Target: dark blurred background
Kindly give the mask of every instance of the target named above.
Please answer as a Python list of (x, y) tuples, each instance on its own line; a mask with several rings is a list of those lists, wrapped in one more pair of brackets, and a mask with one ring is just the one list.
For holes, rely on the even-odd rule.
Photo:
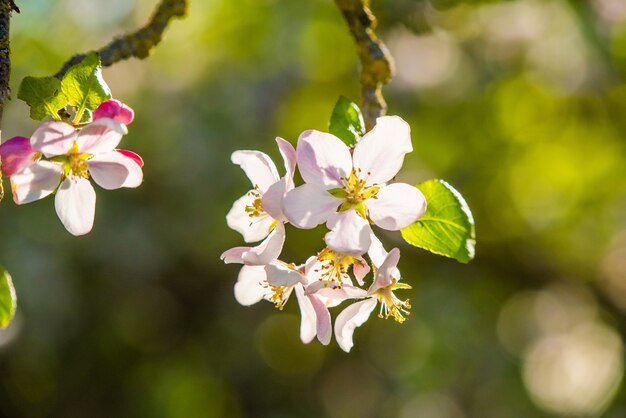
[[(246, 177), (228, 158), (235, 149), (261, 149), (280, 161), (273, 140), (278, 134), (294, 143), (303, 129), (324, 129), (339, 94), (360, 102), (356, 53), (341, 16), (331, 0), (194, 0), (185, 21), (173, 21), (163, 42), (148, 61), (127, 60), (103, 72), (115, 96), (136, 109), (136, 119), (122, 145), (145, 157), (145, 182), (139, 190), (99, 191), (94, 232), (78, 239), (67, 233), (56, 216), (51, 198), (17, 208), (8, 196), (0, 207), (0, 260), (13, 275), (20, 305), (14, 324), (0, 333), (0, 415), (11, 417), (351, 417), (443, 418), (626, 417), (626, 393), (623, 388), (626, 282), (626, 1), (517, 0), (513, 1), (371, 0), (380, 22), (379, 32), (396, 59), (397, 75), (385, 91), (390, 113), (410, 121), (414, 150), (398, 179), (416, 184), (430, 178), (444, 178), (464, 194), (475, 216), (478, 242), (476, 259), (467, 266), (403, 244), (398, 233), (382, 235), (385, 246), (402, 248), (401, 270), (411, 290), (412, 315), (403, 325), (373, 317), (355, 332), (355, 349), (346, 355), (335, 344), (299, 343), (299, 313), (293, 300), (282, 313), (266, 302), (249, 308), (238, 306), (231, 291), (240, 267), (220, 263), (220, 252), (243, 241), (223, 219), (233, 201), (249, 189)], [(154, 0), (19, 1), (22, 13), (12, 18), (13, 99), (4, 113), (3, 138), (31, 134), (38, 123), (28, 119), (28, 108), (14, 97), (22, 77), (54, 74), (71, 55), (102, 46), (114, 36), (145, 24), (155, 4)], [(324, 231), (304, 232), (289, 228), (284, 259), (301, 262), (319, 249)]]

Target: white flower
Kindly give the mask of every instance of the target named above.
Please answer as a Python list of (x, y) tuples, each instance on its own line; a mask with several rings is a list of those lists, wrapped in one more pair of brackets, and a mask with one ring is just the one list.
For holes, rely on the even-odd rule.
[(84, 235), (92, 229), (95, 213), (96, 193), (88, 179), (92, 177), (95, 182), (104, 189), (115, 189), (123, 187), (137, 187), (142, 183), (143, 175), (142, 170), (138, 162), (115, 149), (127, 132), (126, 125), (107, 118), (102, 118), (87, 125), (78, 131), (70, 125), (62, 122), (44, 122), (34, 133), (30, 140), (30, 144), (34, 150), (42, 154), (50, 160), (40, 160), (11, 176), (11, 182), (14, 200), (18, 204), (24, 204), (43, 198), (56, 191), (55, 204), (56, 212), (66, 229), (74, 235)]
[(359, 256), (367, 251), (371, 243), (369, 221), (386, 230), (398, 230), (411, 224), (426, 211), (426, 201), (421, 192), (413, 186), (401, 183), (387, 184), (397, 173), (402, 166), (405, 154), (412, 151), (409, 125), (398, 116), (378, 117), (375, 128), (364, 136), (355, 146), (353, 152), (339, 139), (333, 135), (313, 130), (304, 132), (299, 138), (297, 146), (297, 163), (305, 184), (287, 192), (283, 202), (283, 211), (289, 222), (298, 227), (308, 229), (325, 222), (331, 231), (324, 237), (328, 246), (341, 253)]
[(275, 138), (283, 158), (286, 172), (284, 177), (280, 179), (275, 165), (267, 155), (259, 151), (240, 150), (233, 153), (231, 158), (232, 162), (240, 166), (252, 183), (253, 188), (235, 202), (226, 217), (228, 226), (241, 233), (246, 242), (257, 242), (266, 237), (278, 223), (287, 221), (282, 212), (282, 201), (285, 193), (294, 188), (293, 177), (296, 161), (296, 151), (290, 143), (281, 138)]

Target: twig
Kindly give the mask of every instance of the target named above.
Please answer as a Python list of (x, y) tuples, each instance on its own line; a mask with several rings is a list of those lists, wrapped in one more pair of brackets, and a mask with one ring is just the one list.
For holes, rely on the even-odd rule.
[(394, 70), (393, 59), (382, 41), (378, 39), (374, 31), (376, 24), (376, 19), (369, 8), (369, 0), (334, 0), (348, 24), (351, 33), (356, 43), (358, 55), (361, 63), (361, 75), (360, 79), (362, 98), (362, 110), (367, 130), (369, 130), (374, 126), (376, 118), (384, 114), (387, 107), (382, 94), (382, 86), (391, 80)]
[[(19, 13), (19, 10), (12, 0), (0, 0), (0, 137), (1, 135), (1, 125), (5, 101), (10, 97), (10, 92), (9, 85), (11, 64), (10, 59), (10, 39), (9, 35), (10, 29), (10, 21), (11, 15), (14, 10)], [(2, 183), (2, 175), (0, 171), (0, 202), (4, 194)]]
[[(115, 39), (111, 42), (98, 50), (89, 52), (91, 53), (95, 52), (99, 54), (103, 66), (109, 66), (119, 61), (134, 57), (141, 59), (148, 57), (152, 49), (161, 41), (162, 35), (169, 23), (171, 19), (176, 17), (181, 18), (186, 15), (189, 4), (189, 0), (162, 0), (156, 9), (149, 22), (142, 28), (130, 34)], [(72, 65), (76, 64), (84, 59), (89, 53), (75, 55), (66, 62), (61, 69), (55, 76), (60, 79)]]

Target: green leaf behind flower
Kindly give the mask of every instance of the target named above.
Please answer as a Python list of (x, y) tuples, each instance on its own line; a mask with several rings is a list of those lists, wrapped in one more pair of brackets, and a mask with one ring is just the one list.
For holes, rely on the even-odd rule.
[(339, 138), (349, 146), (355, 144), (365, 133), (365, 127), (364, 120), (358, 105), (346, 98), (341, 96), (334, 107), (329, 124), (329, 132)]
[(47, 116), (51, 116), (57, 119), (59, 118), (57, 112), (68, 104), (68, 100), (62, 90), (61, 81), (52, 76), (46, 77), (29, 77), (24, 78), (19, 87), (17, 97), (27, 103), (30, 108), (30, 117), (35, 120), (42, 120)]
[(14, 317), (17, 304), (17, 300), (15, 291), (11, 277), (8, 272), (0, 266), (0, 328), (6, 328)]
[(100, 57), (94, 53), (84, 58), (81, 62), (70, 67), (63, 77), (61, 83), (63, 92), (68, 100), (69, 104), (76, 107), (77, 121), (79, 121), (85, 110), (93, 111), (104, 101), (111, 98), (111, 93), (109, 88), (102, 76)]

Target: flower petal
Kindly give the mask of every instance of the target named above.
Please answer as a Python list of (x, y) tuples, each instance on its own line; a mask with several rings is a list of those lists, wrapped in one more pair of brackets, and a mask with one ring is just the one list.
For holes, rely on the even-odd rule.
[(371, 270), (369, 265), (363, 258), (359, 258), (353, 265), (352, 267), (354, 275), (359, 285), (364, 285), (364, 278)]
[(127, 105), (115, 99), (111, 99), (101, 103), (95, 110), (93, 115), (93, 119), (96, 120), (104, 118), (109, 118), (121, 123), (128, 125), (134, 120), (134, 111)]
[(86, 234), (91, 231), (94, 222), (95, 212), (96, 195), (93, 187), (87, 179), (73, 176), (69, 176), (64, 179), (57, 192), (55, 199), (55, 208), (58, 216), (65, 227), (72, 234), (77, 236)]
[(220, 255), (220, 259), (226, 264), (243, 264), (243, 256), (246, 252), (250, 251), (251, 247), (239, 246), (240, 247), (235, 247), (225, 251)]
[(384, 116), (377, 119), (375, 127), (369, 132), (356, 144), (353, 155), (354, 169), (363, 173), (361, 178), (365, 179), (367, 185), (386, 183), (396, 175), (402, 166), (405, 154), (412, 151), (409, 125), (398, 116)]
[(314, 184), (306, 183), (288, 192), (284, 198), (283, 203), (283, 213), (290, 223), (299, 228), (310, 229), (326, 221), (336, 210), (342, 200), (333, 196), (323, 188)]
[(397, 267), (400, 256), (400, 252), (398, 248), (395, 248), (390, 251), (382, 264), (376, 273), (374, 281), (367, 294), (373, 294), (376, 290), (387, 287), (392, 284), (398, 281), (400, 277), (394, 277), (397, 271)]
[(74, 127), (64, 122), (44, 122), (34, 132), (30, 139), (31, 146), (36, 150), (41, 152), (47, 157), (49, 157), (67, 154), (73, 144), (76, 137)]
[(226, 217), (227, 225), (232, 229), (240, 233), (246, 242), (256, 242), (262, 240), (270, 233), (272, 226), (276, 221), (268, 215), (264, 215), (252, 217), (246, 212), (246, 207), (254, 205), (255, 197), (249, 192), (234, 202), (232, 207)]
[(375, 199), (368, 199), (365, 203), (369, 211), (369, 216), (376, 225), (387, 230), (399, 230), (410, 225), (426, 212), (426, 200), (422, 193), (416, 187), (402, 183), (394, 183), (381, 188), (377, 194)]
[(344, 284), (342, 287), (329, 286), (323, 281), (316, 281), (306, 287), (305, 292), (306, 295), (310, 295), (315, 294), (323, 297), (329, 299), (341, 301), (354, 298), (363, 298), (367, 296), (367, 291), (358, 287)]
[(327, 225), (331, 231), (326, 234), (324, 239), (327, 245), (333, 250), (340, 253), (355, 256), (359, 256), (367, 252), (371, 243), (371, 229), (369, 223), (364, 219), (353, 209), (336, 213), (329, 218)]
[(4, 175), (9, 176), (19, 172), (30, 165), (35, 164), (37, 153), (31, 146), (29, 138), (21, 137), (14, 137), (0, 144), (0, 150), (1, 170)]
[(330, 313), (328, 309), (325, 304), (318, 299), (315, 295), (308, 295), (306, 297), (311, 304), (315, 312), (316, 320), (316, 332), (318, 340), (324, 345), (328, 345), (330, 341), (332, 333), (332, 329)]
[(20, 172), (11, 176), (11, 186), (15, 203), (19, 205), (29, 203), (43, 198), (49, 195), (58, 187), (63, 175), (63, 169), (61, 165), (47, 161), (39, 161), (24, 169)]
[(142, 169), (144, 165), (144, 162), (142, 158), (136, 153), (132, 151), (123, 149), (117, 149), (115, 151), (127, 157), (133, 159), (131, 160), (135, 161)]
[(288, 180), (285, 176), (277, 182), (270, 186), (263, 195), (261, 205), (266, 212), (274, 219), (282, 221), (285, 221), (286, 219), (282, 211), (282, 205), (284, 197), (286, 193), (286, 183)]
[(290, 190), (294, 188), (293, 177), (294, 176), (297, 159), (296, 151), (291, 143), (282, 138), (278, 137), (277, 136), (276, 141), (280, 152), (283, 159), (286, 172), (284, 178), (286, 178), (286, 190)]
[(236, 301), (244, 306), (249, 306), (254, 304), (265, 298), (267, 299), (272, 293), (268, 287), (263, 285), (266, 277), (264, 268), (261, 266), (243, 266), (239, 273), (237, 281), (234, 286), (234, 293)]
[(368, 298), (368, 299), (352, 304), (345, 309), (337, 316), (334, 329), (335, 331), (335, 337), (339, 346), (346, 352), (349, 352), (353, 346), (353, 335), (355, 328), (360, 326), (366, 322), (377, 303), (376, 298)]
[(299, 283), (305, 284), (305, 280), (303, 276), (300, 272), (280, 261), (275, 261), (265, 266), (265, 270), (268, 283), (273, 286), (291, 287)]
[(97, 154), (112, 151), (116, 148), (127, 131), (126, 125), (109, 118), (101, 118), (90, 123), (80, 130), (76, 138), (76, 143), (78, 147), (78, 151), (82, 153)]
[(234, 152), (231, 157), (231, 161), (241, 167), (251, 182), (253, 187), (257, 187), (262, 194), (273, 184), (279, 180), (279, 176), (274, 163), (265, 153), (258, 151), (240, 150)]
[(298, 140), (297, 149), (297, 161), (300, 172), (305, 182), (321, 186), (327, 189), (343, 187), (343, 183), (342, 178), (348, 177), (352, 168), (352, 162), (350, 152), (347, 146), (338, 138), (331, 134), (312, 130), (302, 132)]
[(242, 256), (244, 264), (249, 265), (266, 265), (277, 259), (282, 251), (285, 239), (285, 231), (283, 223), (279, 223), (275, 228), (261, 244), (252, 248)]
[(97, 154), (87, 161), (89, 171), (94, 181), (103, 188), (109, 190), (116, 189), (122, 187), (137, 187), (142, 183), (143, 177), (143, 173), (141, 167), (133, 160), (116, 151)]
[(302, 286), (298, 285), (294, 288), (298, 302), (301, 315), (300, 337), (302, 342), (306, 344), (310, 343), (316, 335), (317, 329), (316, 323), (317, 323), (315, 310), (309, 299), (304, 294)]

